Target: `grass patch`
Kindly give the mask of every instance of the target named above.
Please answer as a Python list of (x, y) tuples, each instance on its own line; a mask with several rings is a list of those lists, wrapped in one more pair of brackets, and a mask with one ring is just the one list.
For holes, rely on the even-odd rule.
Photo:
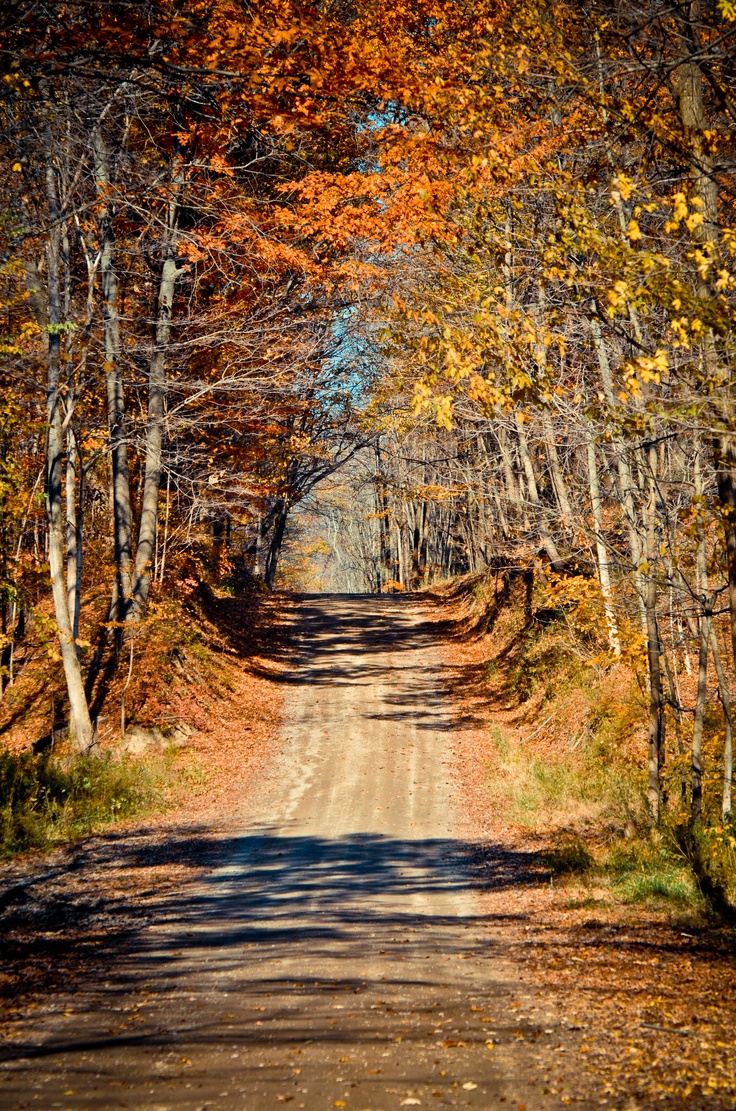
[(615, 905), (660, 904), (701, 913), (705, 908), (706, 902), (691, 869), (683, 858), (646, 840), (598, 851), (596, 860), (581, 841), (571, 836), (544, 858), (546, 865), (559, 875), (570, 877), (572, 889), (568, 906), (577, 909), (608, 907)]
[(0, 751), (0, 855), (7, 857), (31, 848), (41, 848), (85, 835), (153, 805), (170, 769), (171, 759), (158, 756), (154, 762), (106, 753), (64, 760), (51, 754), (35, 755), (27, 752), (18, 754)]
[(661, 871), (629, 876), (615, 885), (615, 893), (624, 903), (640, 903), (652, 899), (670, 901), (683, 904), (692, 904), (699, 901), (697, 897), (697, 889), (691, 878), (683, 871), (677, 872)]
[(601, 875), (609, 883), (612, 894), (622, 902), (632, 904), (650, 901), (662, 901), (702, 909), (703, 898), (691, 869), (681, 857), (648, 841), (641, 841), (632, 845), (615, 847), (609, 851), (599, 866)]
[(628, 797), (636, 792), (634, 786), (621, 776), (620, 769), (601, 763), (586, 745), (573, 752), (550, 752), (543, 757), (522, 741), (514, 738), (492, 726), (491, 735), (496, 752), (488, 770), (488, 789), (496, 804), (511, 822), (532, 828), (551, 829), (596, 821), (611, 811), (625, 810), (635, 803)]

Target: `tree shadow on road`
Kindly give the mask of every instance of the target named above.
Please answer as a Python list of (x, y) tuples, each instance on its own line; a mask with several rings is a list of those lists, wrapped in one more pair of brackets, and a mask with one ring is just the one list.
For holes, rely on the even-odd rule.
[[(109, 832), (67, 850), (54, 864), (4, 892), (0, 922), (3, 937), (2, 988), (6, 1003), (32, 992), (39, 1003), (103, 967), (110, 976), (117, 965), (141, 964), (137, 974), (144, 979), (156, 968), (164, 975), (169, 954), (215, 945), (224, 963), (243, 955), (243, 945), (252, 946), (255, 957), (261, 947), (307, 945), (328, 954), (341, 944), (374, 946), (370, 934), (386, 939), (398, 930), (431, 931), (434, 926), (449, 926), (457, 932), (476, 920), (471, 912), (464, 921), (449, 904), (447, 915), (426, 912), (416, 903), (427, 898), (433, 907), (479, 890), (537, 882), (542, 866), (532, 853), (493, 852), (487, 846), (449, 839), (405, 840), (369, 833), (333, 838), (276, 836), (268, 828), (240, 837), (213, 839), (210, 830), (182, 829), (163, 832), (145, 829)], [(181, 881), (181, 870), (204, 868), (192, 882)], [(155, 958), (146, 926), (156, 923)]]

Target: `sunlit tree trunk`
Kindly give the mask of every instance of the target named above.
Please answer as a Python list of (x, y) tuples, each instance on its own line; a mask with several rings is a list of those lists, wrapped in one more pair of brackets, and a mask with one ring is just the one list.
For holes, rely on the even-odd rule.
[(47, 243), (48, 345), (47, 383), (46, 498), (48, 521), (48, 550), (54, 611), (59, 635), (60, 650), (70, 705), (69, 735), (73, 747), (80, 752), (88, 751), (93, 741), (93, 731), (74, 634), (73, 620), (70, 614), (66, 575), (66, 518), (63, 491), (65, 437), (62, 408), (61, 357), (60, 242), (61, 232), (58, 214), (56, 183), (51, 140), (49, 136), (46, 151), (46, 185), (50, 224)]
[(78, 638), (81, 596), (81, 582), (83, 563), (84, 483), (84, 473), (73, 430), (68, 426), (66, 433), (66, 567), (68, 606), (75, 644)]
[(163, 423), (167, 388), (166, 373), (166, 355), (170, 334), (174, 291), (179, 272), (176, 260), (175, 245), (172, 241), (168, 246), (162, 265), (158, 291), (154, 350), (150, 361), (145, 470), (140, 523), (131, 596), (132, 602), (129, 614), (133, 621), (139, 621), (143, 616), (150, 588), (157, 528), (162, 466)]
[(106, 395), (112, 482), (114, 553), (116, 578), (111, 616), (113, 621), (121, 622), (126, 618), (132, 595), (132, 558), (133, 530), (125, 405), (121, 360), (118, 281), (116, 264), (112, 201), (108, 154), (102, 133), (98, 127), (93, 136), (97, 190), (101, 203), (99, 218), (100, 238), (100, 267), (102, 290), (102, 309), (104, 329)]
[(647, 569), (644, 579), (644, 596), (649, 684), (648, 769), (648, 796), (651, 821), (656, 825), (661, 818), (662, 795), (662, 772), (665, 756), (665, 707), (663, 694), (661, 661), (662, 649), (657, 612), (657, 586), (655, 568), (657, 556), (656, 533), (656, 450), (651, 446), (649, 453), (648, 492), (645, 500)]
[(599, 580), (604, 607), (609, 644), (615, 656), (620, 657), (621, 652), (618, 628), (613, 603), (613, 594), (611, 585), (609, 555), (603, 537), (603, 523), (601, 498), (594, 443), (589, 439), (587, 446), (588, 472), (591, 503), (595, 528), (595, 538)]

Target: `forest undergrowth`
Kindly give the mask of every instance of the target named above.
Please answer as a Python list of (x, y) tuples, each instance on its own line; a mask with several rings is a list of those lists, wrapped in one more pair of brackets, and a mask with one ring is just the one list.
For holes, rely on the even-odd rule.
[(523, 982), (581, 1038), (580, 1054), (560, 1054), (544, 1075), (544, 1091), (569, 1104), (575, 1101), (642, 1111), (652, 1108), (730, 1108), (736, 1097), (734, 931), (731, 923), (734, 871), (727, 831), (718, 824), (718, 735), (710, 719), (705, 819), (698, 828), (683, 822), (682, 799), (673, 797), (671, 782), (677, 782), (677, 761), (670, 760), (666, 809), (656, 830), (649, 825), (642, 751), (646, 744), (646, 688), (639, 684), (634, 661), (607, 661), (594, 628), (576, 606), (558, 604), (559, 585), (545, 568), (509, 559), (486, 571), (432, 587), (434, 618), (444, 631), (443, 660), (456, 711), (458, 761), (464, 773), (467, 828), (477, 848), (477, 876), (485, 913), (512, 935)]
[(279, 716), (273, 682), (282, 667), (280, 621), (273, 605), (256, 591), (235, 594), (227, 584), (213, 587), (205, 580), (183, 578), (166, 598), (153, 598), (148, 618), (133, 642), (117, 646), (106, 638), (106, 625), (90, 607), (84, 618), (98, 629), (97, 647), (90, 644), (88, 679), (91, 706), (95, 709), (96, 739), (92, 751), (81, 755), (70, 748), (65, 727), (63, 679), (54, 656), (46, 650), (42, 622), (27, 630), (17, 678), (0, 703), (0, 856), (8, 857), (30, 849), (47, 849), (126, 821), (154, 818), (173, 811), (181, 818), (214, 804), (229, 783), (237, 785), (249, 760), (243, 758), (264, 751)]
[(706, 715), (704, 746), (706, 768), (703, 821), (694, 825), (688, 818), (686, 784), (688, 768), (676, 731), (666, 775), (665, 807), (657, 829), (648, 822), (646, 768), (648, 696), (645, 671), (632, 651), (614, 660), (605, 651), (592, 597), (586, 598), (584, 580), (576, 586), (582, 601), (559, 601), (571, 588), (539, 567), (501, 564), (497, 567), (433, 589), (458, 619), (455, 635), (465, 642), (466, 665), (475, 677), (474, 696), (485, 721), (482, 738), (484, 795), (501, 822), (531, 840), (542, 838), (540, 852), (552, 884), (563, 885), (573, 905), (602, 909), (649, 903), (703, 924), (712, 918), (731, 924), (736, 917), (736, 829), (721, 819), (719, 790), (722, 737), (716, 712)]

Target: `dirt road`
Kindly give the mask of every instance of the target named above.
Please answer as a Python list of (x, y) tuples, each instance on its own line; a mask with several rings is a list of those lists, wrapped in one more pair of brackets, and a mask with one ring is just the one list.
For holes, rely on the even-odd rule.
[(559, 1107), (535, 1074), (536, 1039), (555, 1039), (557, 1030), (535, 1025), (514, 965), (505, 955), (503, 922), (483, 919), (473, 878), (474, 845), (463, 836), (461, 787), (453, 771), (455, 737), (450, 707), (440, 688), (438, 650), (415, 602), (399, 597), (313, 596), (302, 601), (295, 667), (290, 671), (285, 734), (278, 760), (243, 807), (242, 831), (229, 846), (227, 864), (216, 871), (194, 899), (168, 900), (119, 960), (55, 1005), (27, 1043), (7, 1045), (0, 1055), (0, 1108), (270, 1109), (284, 1102), (306, 1110), (339, 1107), (384, 1111), (402, 1106)]

